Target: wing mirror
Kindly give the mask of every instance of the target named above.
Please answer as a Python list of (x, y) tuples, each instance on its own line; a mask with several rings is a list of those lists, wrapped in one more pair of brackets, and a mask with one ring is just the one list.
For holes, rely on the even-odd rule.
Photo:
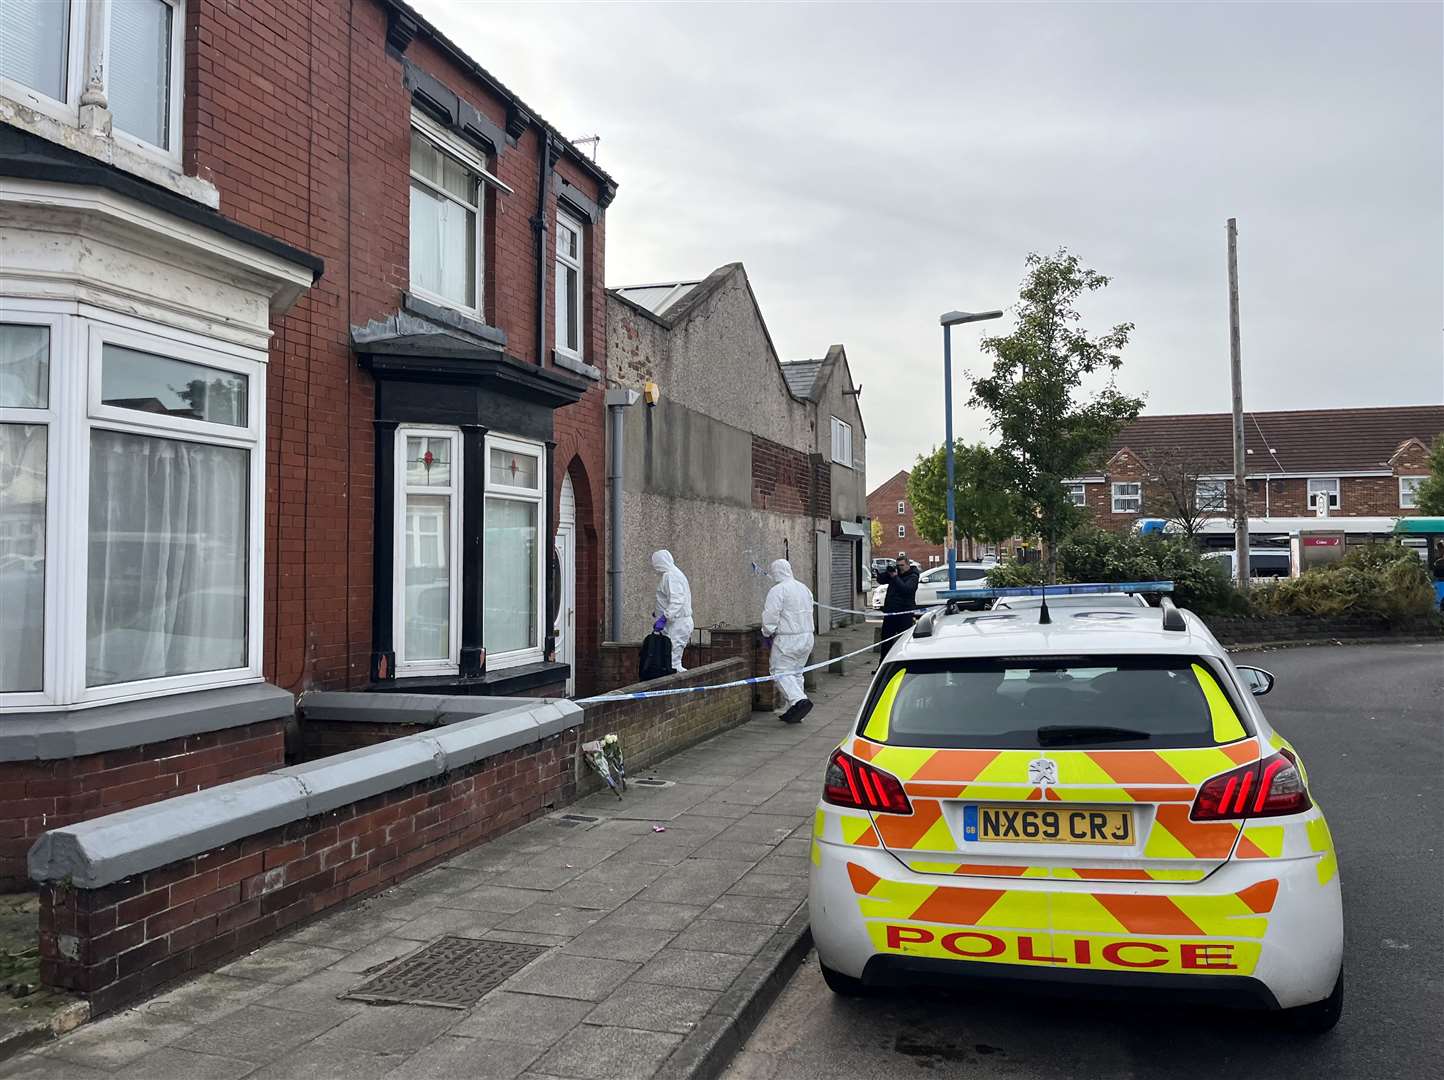
[(1254, 696), (1262, 696), (1268, 694), (1273, 687), (1276, 678), (1272, 673), (1260, 668), (1248, 666), (1239, 666), (1237, 669), (1244, 684)]

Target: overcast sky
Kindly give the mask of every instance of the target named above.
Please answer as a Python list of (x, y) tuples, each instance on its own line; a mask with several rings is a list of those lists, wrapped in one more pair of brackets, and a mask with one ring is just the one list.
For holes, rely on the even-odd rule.
[[(1229, 408), (1225, 219), (1239, 218), (1245, 408), (1267, 409), (1429, 403), (1444, 401), (1444, 7), (1438, 4), (809, 4), (514, 4), (424, 0), (418, 6), (449, 36), (571, 138), (601, 134), (599, 161), (621, 184), (607, 219), (608, 286), (702, 276), (724, 262), (743, 261), (783, 359), (822, 356), (829, 343), (844, 343), (863, 394), (870, 488), (943, 439), (940, 311), (1006, 307), (1015, 300), (1026, 252), (1066, 246), (1115, 283), (1086, 307), (1089, 327), (1136, 323), (1120, 381), (1156, 414)], [(955, 367), (978, 369), (977, 327), (954, 335)], [(965, 409), (956, 420), (961, 437), (986, 437), (986, 419)]]

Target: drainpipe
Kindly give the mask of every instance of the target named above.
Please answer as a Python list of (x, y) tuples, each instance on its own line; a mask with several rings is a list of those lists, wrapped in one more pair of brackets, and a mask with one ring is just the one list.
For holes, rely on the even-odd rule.
[(538, 209), (532, 220), (537, 250), (536, 283), (537, 366), (545, 366), (547, 333), (545, 314), (548, 258), (547, 231), (547, 206), (552, 170), (554, 142), (550, 133), (545, 132), (542, 142), (539, 166)]
[(605, 401), (611, 424), (611, 450), (608, 473), (611, 532), (608, 577), (610, 596), (608, 628), (608, 641), (620, 641), (622, 632), (623, 596), (622, 498), (625, 469), (623, 409), (637, 404), (641, 399), (641, 394), (634, 390), (618, 388), (606, 390)]

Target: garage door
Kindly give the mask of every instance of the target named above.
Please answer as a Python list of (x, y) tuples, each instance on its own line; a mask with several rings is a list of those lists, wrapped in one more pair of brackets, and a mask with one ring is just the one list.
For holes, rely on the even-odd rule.
[[(853, 608), (855, 604), (854, 587), (855, 571), (854, 567), (855, 547), (853, 541), (833, 539), (831, 543), (830, 584), (830, 604), (837, 608)], [(836, 626), (846, 622), (850, 617), (840, 611), (829, 612), (828, 626)]]

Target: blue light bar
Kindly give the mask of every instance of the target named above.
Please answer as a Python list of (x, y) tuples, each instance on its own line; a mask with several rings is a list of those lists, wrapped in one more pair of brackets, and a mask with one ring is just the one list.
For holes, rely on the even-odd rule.
[(1007, 587), (994, 588), (988, 587), (951, 590), (941, 590), (938, 594), (943, 599), (976, 599), (1029, 596), (1034, 597), (1115, 593), (1171, 593), (1174, 589), (1173, 581), (1142, 581), (1136, 582), (1060, 584), (1047, 586)]

